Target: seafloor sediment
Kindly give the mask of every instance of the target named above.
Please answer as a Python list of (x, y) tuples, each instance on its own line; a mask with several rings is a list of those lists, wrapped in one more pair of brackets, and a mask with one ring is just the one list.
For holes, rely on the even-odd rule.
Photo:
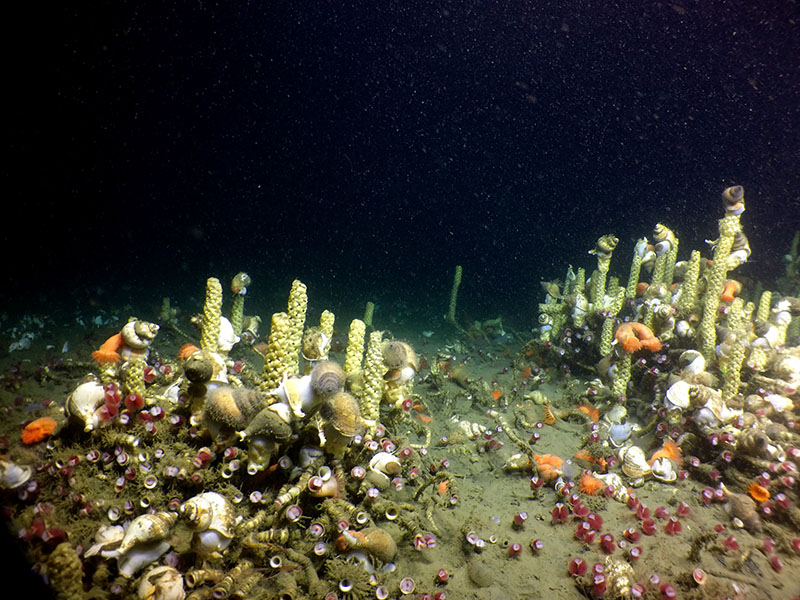
[(720, 236), (708, 257), (695, 249), (680, 261), (677, 234), (660, 224), (636, 245), (631, 262), (619, 258), (615, 236), (603, 235), (593, 250), (599, 264), (592, 274), (567, 269), (563, 282), (549, 282), (533, 332), (514, 331), (499, 318), (467, 324), (456, 310), (462, 271), (458, 268), (447, 319), (437, 324), (382, 323), (380, 312), (342, 324), (329, 312), (309, 315), (307, 289), (296, 280), (286, 305), (264, 322), (247, 314), (247, 275), (236, 275), (228, 295), (215, 277), (207, 280), (204, 306), (163, 305), (160, 314), (86, 325), (86, 342), (62, 348), (63, 332), (29, 316), (3, 327), (15, 339), (2, 361), (2, 451), (0, 481), (5, 520), (30, 569), (59, 598), (223, 599), (516, 598), (793, 598), (800, 594), (800, 512), (798, 502), (800, 367), (797, 239), (789, 253), (785, 278), (771, 287), (746, 289), (733, 275), (751, 254), (741, 225), (744, 195), (738, 186), (724, 191)]

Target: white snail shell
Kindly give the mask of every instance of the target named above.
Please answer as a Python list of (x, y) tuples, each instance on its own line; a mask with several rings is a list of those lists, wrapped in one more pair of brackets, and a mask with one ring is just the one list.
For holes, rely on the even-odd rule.
[(134, 350), (144, 350), (149, 346), (159, 331), (159, 326), (153, 323), (135, 320), (127, 323), (121, 330), (121, 335), (125, 345)]
[(369, 466), (371, 470), (380, 472), (388, 476), (394, 476), (400, 473), (401, 469), (401, 465), (397, 457), (387, 452), (379, 452), (374, 455), (370, 461)]
[(142, 576), (138, 586), (137, 595), (140, 600), (184, 600), (185, 594), (182, 575), (175, 568), (168, 566), (159, 566), (150, 570)]
[(176, 513), (158, 512), (158, 513), (141, 515), (133, 520), (128, 527), (118, 549), (118, 554), (124, 554), (138, 544), (146, 544), (162, 540), (166, 538), (177, 519)]
[(669, 408), (686, 409), (689, 405), (690, 399), (689, 397), (690, 385), (687, 381), (679, 380), (668, 388), (665, 395), (665, 405)]
[(84, 425), (84, 431), (91, 431), (98, 425), (99, 421), (95, 413), (96, 409), (103, 405), (105, 401), (105, 392), (102, 385), (94, 379), (80, 384), (67, 399), (65, 406), (65, 411), (67, 416)]
[(119, 526), (102, 526), (95, 535), (95, 544), (90, 547), (83, 555), (88, 558), (98, 553), (107, 558), (116, 555), (116, 548), (118, 548), (125, 535), (125, 531), (123, 527)]
[(218, 340), (219, 351), (228, 354), (235, 344), (239, 342), (241, 338), (237, 336), (231, 323), (226, 317), (222, 316), (220, 319), (220, 326)]
[(29, 466), (20, 466), (3, 458), (0, 458), (0, 489), (15, 489), (23, 485), (29, 481), (32, 475), (32, 468)]
[(619, 457), (622, 462), (622, 470), (628, 477), (637, 478), (645, 476), (650, 474), (651, 469), (647, 462), (646, 457), (643, 450), (637, 446), (628, 446), (620, 449), (619, 453)]
[(291, 408), (292, 412), (296, 418), (302, 419), (306, 416), (305, 411), (309, 411), (314, 405), (314, 396), (311, 384), (311, 375), (307, 375), (300, 377), (284, 378), (280, 386), (271, 393), (276, 395)]
[(232, 504), (223, 496), (215, 492), (204, 492), (190, 499), (180, 507), (180, 514), (189, 521), (190, 527), (196, 531), (193, 540), (193, 546), (201, 555), (215, 555), (221, 552), (228, 546), (233, 537), (232, 527), (235, 523), (235, 513)]
[(654, 478), (667, 483), (676, 481), (677, 477), (677, 474), (674, 463), (669, 458), (661, 457), (654, 461), (651, 468)]

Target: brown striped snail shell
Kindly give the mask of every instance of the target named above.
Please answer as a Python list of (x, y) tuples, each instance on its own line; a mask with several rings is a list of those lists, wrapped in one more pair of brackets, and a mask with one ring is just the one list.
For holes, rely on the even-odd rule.
[(343, 388), (346, 376), (341, 366), (333, 361), (325, 360), (316, 364), (311, 373), (311, 386), (314, 393), (320, 396), (330, 396)]
[(346, 437), (353, 437), (362, 431), (364, 426), (358, 402), (351, 394), (341, 391), (325, 402), (320, 409), (320, 414), (328, 423), (332, 427), (340, 434)]

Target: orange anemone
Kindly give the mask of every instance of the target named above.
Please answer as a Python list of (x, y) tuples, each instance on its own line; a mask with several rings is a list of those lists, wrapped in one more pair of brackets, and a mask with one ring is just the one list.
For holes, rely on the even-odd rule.
[(769, 490), (754, 481), (748, 488), (748, 492), (753, 499), (760, 503), (764, 502), (770, 498), (770, 494)]
[(642, 323), (634, 322), (626, 322), (619, 326), (614, 337), (627, 353), (631, 354), (643, 348), (655, 353), (660, 350), (662, 346), (661, 342), (653, 333), (651, 329)]
[(736, 296), (740, 293), (742, 289), (742, 285), (739, 281), (733, 280), (727, 280), (724, 285), (723, 290), (721, 296), (721, 300), (725, 302), (732, 302)]
[(197, 346), (187, 343), (182, 346), (179, 350), (177, 356), (179, 360), (185, 360), (200, 350)]
[(651, 465), (659, 458), (665, 457), (679, 464), (682, 462), (682, 453), (677, 443), (672, 440), (666, 440), (661, 448), (654, 453), (648, 462)]
[(500, 390), (495, 390), (492, 392), (492, 396), (495, 401), (499, 399), (503, 394), (504, 393)]
[(593, 476), (588, 472), (583, 472), (579, 481), (579, 488), (582, 493), (590, 495), (595, 495), (601, 492), (605, 487), (605, 483), (599, 479)]
[(539, 475), (547, 482), (556, 480), (561, 474), (561, 468), (563, 464), (563, 459), (555, 455), (548, 454), (540, 455), (534, 454), (534, 457), (537, 463)]
[(22, 441), (26, 444), (33, 444), (43, 440), (50, 436), (57, 426), (57, 422), (50, 417), (41, 417), (27, 424), (22, 431)]
[(636, 286), (635, 290), (636, 296), (642, 296), (649, 286), (650, 285), (646, 282), (639, 282)]
[(577, 407), (579, 411), (589, 416), (591, 420), (596, 424), (599, 420), (599, 412), (597, 408), (588, 403), (582, 403)]
[(106, 340), (98, 350), (92, 352), (92, 358), (99, 364), (117, 363), (120, 359), (119, 350), (124, 344), (121, 333), (117, 333)]

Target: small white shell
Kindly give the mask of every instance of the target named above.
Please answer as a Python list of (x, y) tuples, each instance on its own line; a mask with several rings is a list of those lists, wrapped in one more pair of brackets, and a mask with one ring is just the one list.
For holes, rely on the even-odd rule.
[(627, 416), (627, 410), (624, 405), (620, 404), (615, 404), (603, 415), (604, 420), (612, 424), (618, 423), (622, 423)]
[(660, 457), (653, 462), (651, 469), (653, 477), (663, 482), (674, 482), (677, 478), (677, 473), (675, 469), (675, 464), (668, 458), (664, 457)]
[(705, 405), (723, 425), (730, 423), (743, 414), (743, 409), (730, 409), (720, 396), (712, 396), (706, 403)]
[(775, 412), (783, 412), (792, 408), (793, 404), (792, 400), (784, 396), (777, 394), (768, 394), (764, 397), (769, 403), (772, 407)]
[(234, 345), (240, 341), (240, 337), (236, 335), (232, 324), (226, 317), (222, 316), (220, 319), (220, 327), (218, 339), (218, 343), (219, 351), (226, 354), (232, 349)]
[(125, 531), (123, 527), (119, 526), (102, 526), (95, 535), (95, 543), (85, 552), (84, 556), (88, 558), (100, 552), (104, 557), (109, 557), (108, 551), (111, 550), (110, 556), (116, 555), (115, 549), (118, 548), (125, 535)]
[(175, 568), (168, 566), (159, 566), (150, 570), (141, 577), (138, 588), (137, 593), (139, 600), (184, 600), (185, 596), (183, 577)]
[(691, 386), (687, 381), (679, 380), (667, 389), (665, 396), (665, 406), (669, 409), (686, 409), (689, 405), (689, 393)]
[(304, 418), (307, 414), (304, 412), (312, 409), (314, 402), (314, 396), (311, 384), (311, 375), (307, 375), (300, 377), (285, 377), (280, 386), (271, 392), (283, 400), (291, 409), (294, 416), (300, 419)]
[(369, 466), (371, 470), (380, 472), (388, 476), (394, 476), (399, 474), (401, 470), (401, 465), (397, 457), (390, 453), (386, 452), (379, 452), (374, 455), (370, 461)]
[(683, 352), (680, 357), (679, 361), (681, 365), (685, 365), (682, 371), (683, 378), (692, 379), (701, 373), (705, 371), (706, 363), (704, 356), (696, 350), (691, 349)]
[(29, 466), (20, 466), (3, 458), (0, 458), (0, 489), (15, 489), (23, 485), (29, 481), (32, 475), (32, 468)]

